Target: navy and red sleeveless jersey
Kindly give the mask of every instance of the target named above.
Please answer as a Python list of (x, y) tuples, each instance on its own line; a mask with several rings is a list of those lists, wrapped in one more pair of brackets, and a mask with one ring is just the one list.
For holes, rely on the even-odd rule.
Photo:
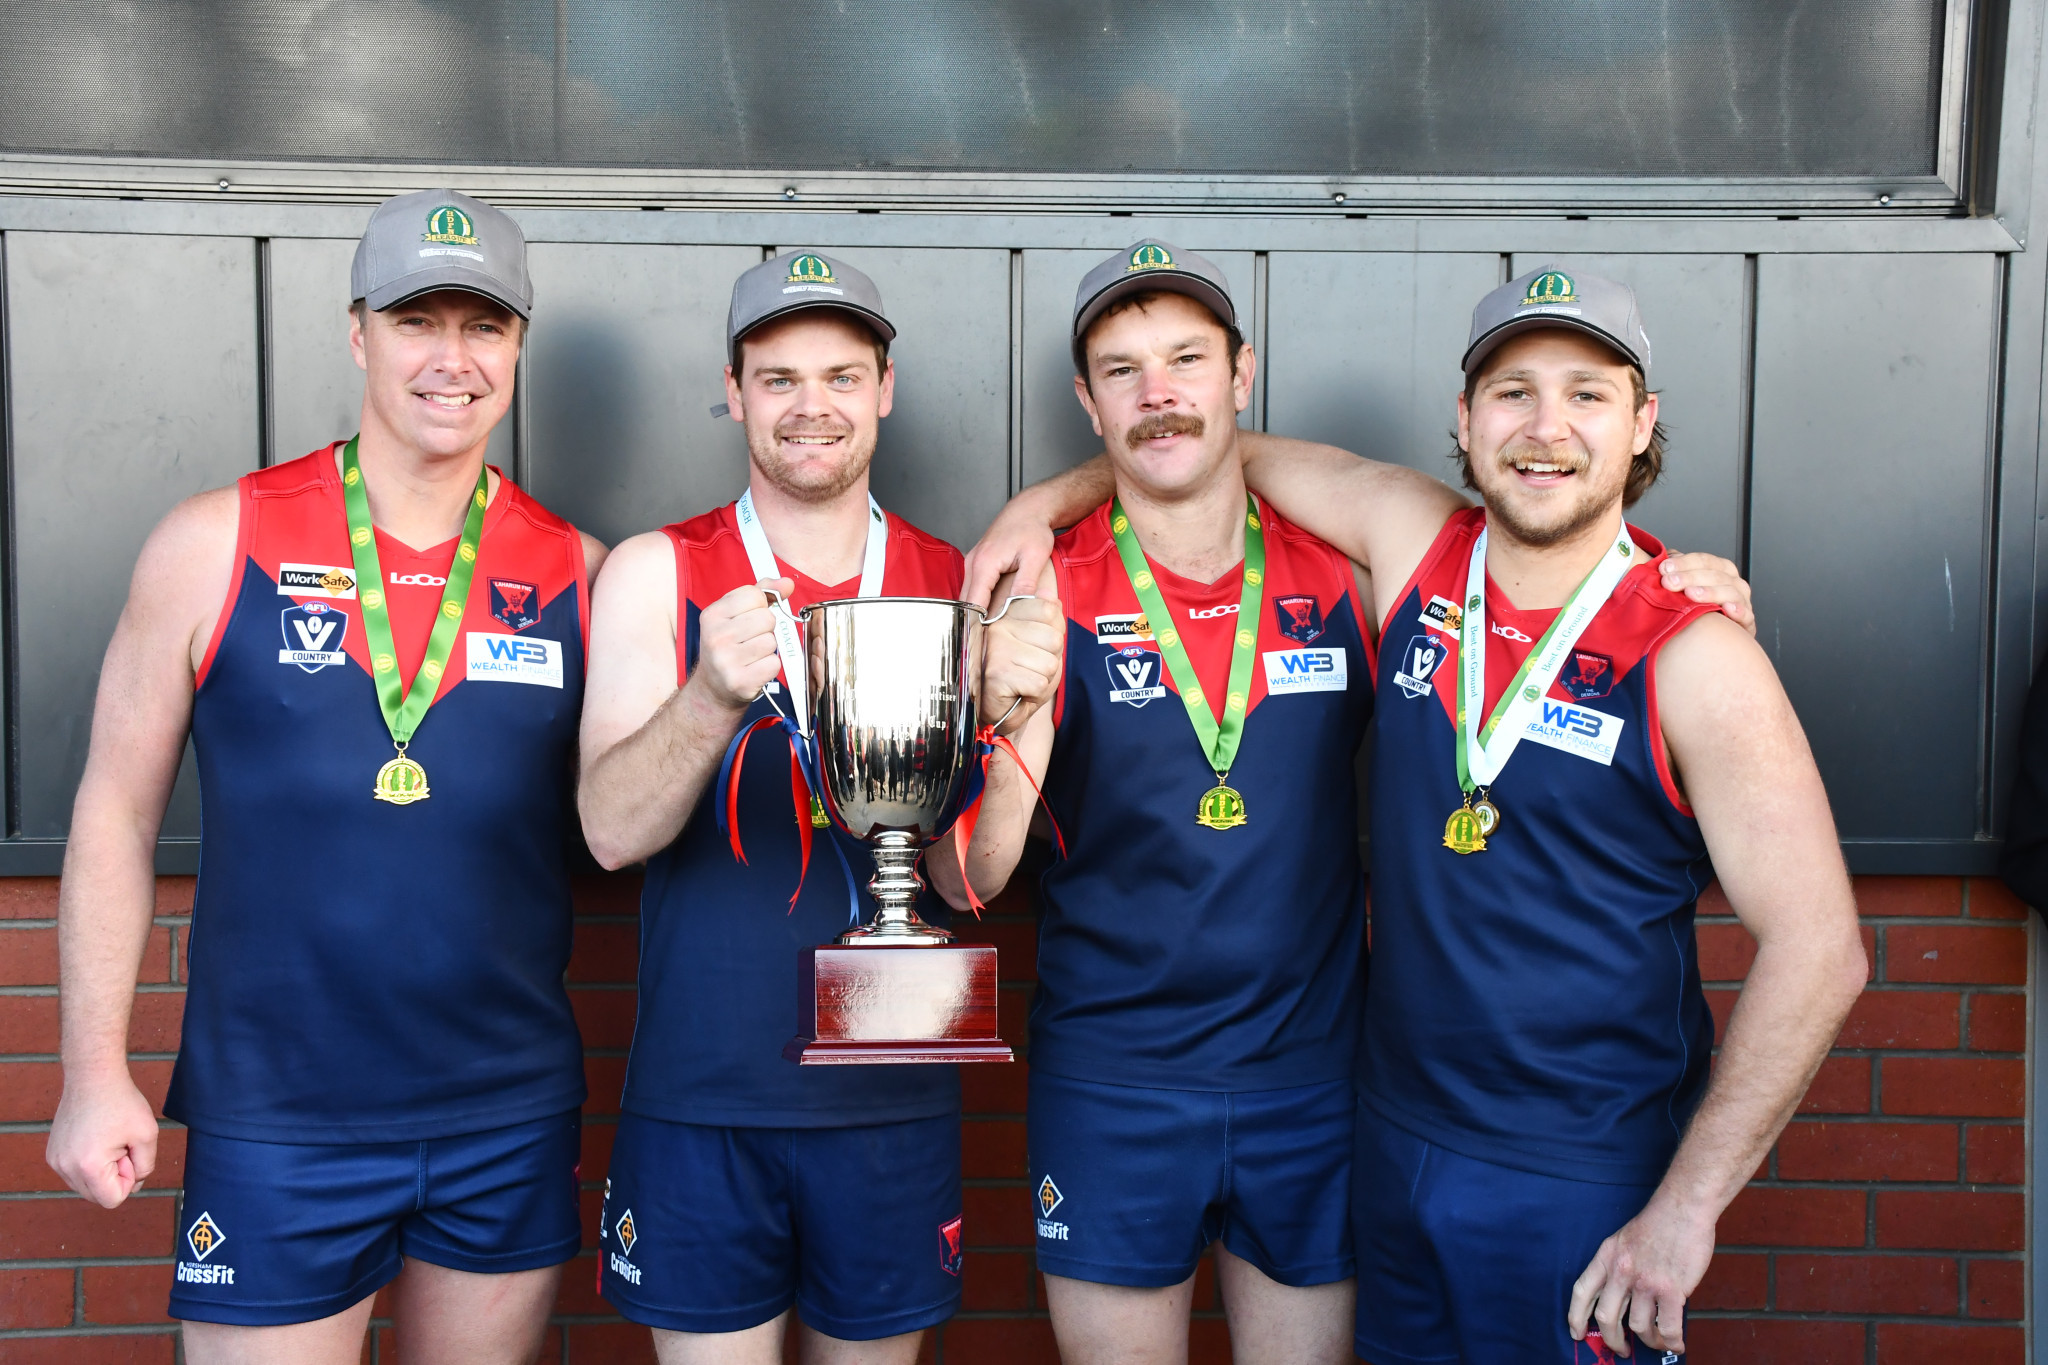
[[(580, 535), (505, 479), (488, 508), (462, 627), (438, 693), (408, 748), (427, 772), (431, 797), (403, 808), (372, 799), (373, 779), (395, 752), (372, 682), (340, 481), (332, 448), (241, 478), (236, 573), (198, 674), (192, 722), (204, 819), (181, 1050), (164, 1110), (197, 1130), (253, 1140), (320, 1143), (406, 1141), (499, 1127), (576, 1108), (585, 1096), (579, 1038), (562, 982), (572, 940), (566, 857), (575, 828), (573, 763), (584, 676), (588, 589)], [(408, 684), (421, 663), (456, 541), (416, 552), (379, 532), (378, 546), (401, 670)]]
[[(1503, 816), (1485, 851), (1461, 856), (1444, 845), (1444, 822), (1463, 800), (1454, 765), (1458, 631), (1472, 545), (1485, 520), (1481, 508), (1458, 512), (1439, 535), (1384, 626), (1378, 730), (1373, 753), (1374, 971), (1361, 1058), (1361, 1095), (1393, 1122), (1464, 1155), (1542, 1174), (1616, 1184), (1659, 1180), (1707, 1080), (1713, 1026), (1701, 991), (1693, 926), (1695, 902), (1710, 875), (1703, 838), (1671, 775), (1657, 713), (1653, 665), (1663, 642), (1710, 609), (1660, 586), (1658, 541), (1631, 528), (1646, 559), (1626, 575), (1585, 631), (1491, 793)], [(1556, 611), (1517, 611), (1488, 580), (1487, 705), (1489, 713)]]
[(1346, 1078), (1353, 1064), (1365, 963), (1363, 873), (1358, 855), (1354, 753), (1371, 714), (1373, 657), (1348, 558), (1264, 509), (1265, 579), (1258, 622), (1240, 623), (1241, 569), (1203, 585), (1150, 562), (1206, 694), (1220, 705), (1239, 624), (1255, 626), (1257, 653), (1240, 749), (1228, 780), (1246, 802), (1247, 824), (1222, 832), (1197, 825), (1198, 801), (1216, 782), (1121, 563), (1104, 506), (1059, 539), (1053, 560), (1068, 627), (1046, 794), (1068, 850), (1045, 874), (1030, 1062), (1038, 1069), (1075, 1079), (1159, 1088), (1217, 1091), (1272, 1089)]
[[(829, 942), (850, 925), (847, 879), (833, 850), (835, 841), (851, 869), (861, 916), (874, 910), (865, 886), (875, 870), (867, 846), (832, 829), (815, 830), (809, 868), (794, 908), (801, 856), (787, 742), (779, 728), (754, 734), (741, 767), (737, 824), (747, 861), (739, 862), (716, 822), (715, 807), (726, 795), (708, 787), (677, 839), (648, 861), (642, 904), (638, 1013), (623, 1102), (626, 1111), (668, 1121), (736, 1127), (835, 1127), (951, 1115), (959, 1109), (957, 1070), (951, 1064), (805, 1068), (784, 1059), (781, 1050), (797, 1032), (800, 950)], [(731, 505), (663, 529), (673, 543), (677, 572), (677, 680), (680, 687), (697, 660), (700, 612), (735, 589), (756, 582)], [(882, 594), (958, 599), (963, 577), (962, 556), (950, 546), (889, 513)], [(780, 572), (795, 581), (792, 607), (858, 595), (858, 579), (825, 586), (781, 563)], [(927, 923), (950, 924), (947, 903), (928, 890), (916, 907)], [(776, 713), (765, 696), (750, 706), (741, 728)]]

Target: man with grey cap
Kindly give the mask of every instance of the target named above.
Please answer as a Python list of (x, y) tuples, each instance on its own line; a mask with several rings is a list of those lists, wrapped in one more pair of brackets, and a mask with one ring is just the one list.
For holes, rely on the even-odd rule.
[[(1250, 463), (1252, 483), (1372, 566), (1382, 651), (1373, 762), (1374, 955), (1360, 1055), (1353, 1219), (1360, 1277), (1356, 1350), (1372, 1362), (1613, 1359), (1646, 1347), (1673, 1361), (1684, 1348), (1684, 1305), (1712, 1258), (1715, 1221), (1775, 1141), (1861, 987), (1866, 965), (1824, 791), (1787, 698), (1755, 641), (1692, 594), (1674, 591), (1663, 547), (1622, 517), (1655, 480), (1663, 453), (1656, 396), (1646, 389), (1650, 351), (1631, 289), (1589, 274), (1549, 266), (1512, 281), (1480, 302), (1465, 357), (1456, 456), (1483, 508), (1446, 507), (1444, 491), (1332, 450), (1275, 442)], [(1709, 1078), (1714, 1026), (1700, 989), (1692, 915), (1712, 875), (1760, 947)]]
[(184, 501), (148, 537), (102, 671), (87, 765), (76, 803), (60, 904), (65, 1082), (48, 1156), (73, 1189), (110, 1208), (135, 1191), (155, 1166), (157, 1122), (124, 1066), (128, 1008), (154, 909), (151, 853), (188, 736), (198, 755), (203, 828), (182, 1046), (164, 1111), (189, 1127), (170, 1313), (183, 1320), (186, 1360), (355, 1362), (376, 1291), (397, 1278), (394, 1311), (403, 1351), (440, 1362), (534, 1359), (562, 1266), (576, 1251), (581, 1048), (562, 982), (571, 937), (566, 855), (589, 577), (604, 551), (484, 463), (488, 435), (508, 409), (531, 300), (521, 229), (501, 211), (446, 189), (393, 198), (375, 209), (355, 257), (349, 345), (365, 376), (360, 435)]
[[(592, 851), (607, 867), (647, 861), (636, 1028), (600, 1223), (601, 1291), (628, 1319), (651, 1326), (663, 1362), (780, 1362), (795, 1309), (806, 1362), (913, 1362), (924, 1330), (950, 1317), (959, 1302), (963, 1244), (958, 1079), (952, 1065), (798, 1067), (782, 1056), (794, 1029), (798, 955), (848, 927), (852, 887), (874, 871), (867, 846), (842, 837), (814, 804), (779, 720), (798, 721), (806, 676), (796, 631), (770, 612), (768, 589), (798, 608), (820, 600), (872, 595), (959, 597), (959, 552), (878, 507), (868, 490), (870, 464), (894, 396), (893, 326), (869, 277), (838, 257), (791, 251), (744, 272), (733, 289), (725, 380), (730, 417), (746, 427), (748, 488), (736, 503), (622, 542), (598, 587), (582, 742), (581, 818)], [(1024, 602), (991, 635), (983, 705), (999, 716), (1015, 695), (1047, 696), (1058, 644), (1052, 604)], [(946, 905), (928, 893), (918, 907), (928, 922), (948, 923)], [(1003, 792), (1015, 776), (1001, 757), (992, 764), (990, 791)], [(943, 842), (926, 862), (939, 880), (955, 857)]]

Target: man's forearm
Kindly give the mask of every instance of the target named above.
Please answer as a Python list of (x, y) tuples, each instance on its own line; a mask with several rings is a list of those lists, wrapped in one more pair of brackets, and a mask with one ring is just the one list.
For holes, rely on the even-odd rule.
[(155, 897), (154, 852), (156, 830), (80, 809), (66, 852), (59, 901), (61, 1056), (67, 1084), (91, 1084), (105, 1078), (127, 1079), (127, 1035), (139, 970), (152, 927)]
[(579, 787), (578, 805), (586, 840), (599, 863), (612, 870), (648, 858), (675, 840), (713, 780), (744, 713), (731, 711), (706, 698), (703, 689), (686, 685), (673, 693), (641, 728), (586, 765)]
[(1089, 460), (1024, 489), (1013, 502), (1028, 502), (1033, 514), (1050, 527), (1059, 528), (1074, 525), (1108, 500), (1115, 492), (1114, 476), (1107, 454), (1098, 454)]
[[(980, 814), (965, 860), (966, 873), (978, 897), (985, 902), (1001, 892), (1020, 861), (1030, 825), (1035, 792), (1008, 753), (999, 747), (990, 758)], [(949, 850), (949, 858), (931, 860), (934, 886), (956, 910), (966, 908), (967, 902), (960, 886), (959, 855)]]

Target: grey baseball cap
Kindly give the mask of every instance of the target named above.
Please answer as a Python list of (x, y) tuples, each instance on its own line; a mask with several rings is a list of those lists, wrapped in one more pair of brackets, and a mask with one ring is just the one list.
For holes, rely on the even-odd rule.
[(1241, 331), (1225, 275), (1215, 264), (1201, 256), (1154, 239), (1146, 239), (1100, 263), (1086, 274), (1077, 290), (1072, 333), (1072, 346), (1077, 373), (1085, 368), (1084, 336), (1094, 321), (1116, 301), (1135, 293), (1160, 291), (1184, 294), (1207, 306), (1227, 327)]
[(526, 243), (520, 227), (504, 212), (462, 193), (444, 189), (411, 193), (386, 200), (376, 208), (355, 252), (351, 273), (352, 299), (365, 301), (372, 311), (382, 311), (409, 298), (438, 289), (461, 289), (490, 298), (529, 320), (533, 296), (526, 263)]
[(885, 314), (878, 289), (866, 274), (835, 258), (813, 251), (786, 252), (745, 271), (734, 284), (728, 323), (728, 348), (734, 366), (739, 364), (739, 342), (749, 331), (774, 318), (803, 309), (829, 307), (851, 312), (876, 331), (885, 345), (896, 338), (896, 330)]
[(1548, 327), (1564, 327), (1582, 331), (1611, 346), (1647, 376), (1652, 352), (1633, 290), (1629, 285), (1585, 272), (1568, 272), (1556, 266), (1545, 266), (1517, 277), (1486, 295), (1474, 309), (1469, 344), (1460, 365), (1468, 376), (1502, 343), (1525, 332)]

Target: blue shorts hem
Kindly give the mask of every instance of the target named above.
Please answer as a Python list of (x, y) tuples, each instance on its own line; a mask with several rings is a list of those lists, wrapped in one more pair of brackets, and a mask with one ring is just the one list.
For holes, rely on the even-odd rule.
[(745, 1331), (771, 1321), (789, 1309), (794, 1303), (794, 1295), (780, 1295), (744, 1307), (707, 1310), (678, 1309), (644, 1304), (610, 1292), (601, 1294), (627, 1321), (654, 1329), (697, 1334), (723, 1334)]
[(1258, 1256), (1248, 1254), (1231, 1244), (1228, 1230), (1217, 1240), (1234, 1255), (1252, 1265), (1267, 1277), (1284, 1286), (1294, 1288), (1310, 1288), (1356, 1278), (1357, 1272), (1355, 1257), (1339, 1257), (1292, 1266), (1275, 1266)]
[(960, 1296), (957, 1292), (930, 1306), (881, 1316), (856, 1319), (844, 1318), (813, 1309), (799, 1300), (798, 1313), (805, 1325), (827, 1336), (844, 1341), (871, 1341), (928, 1329), (951, 1319), (959, 1310)]
[(1037, 1268), (1043, 1273), (1086, 1282), (1137, 1288), (1166, 1288), (1179, 1285), (1196, 1272), (1199, 1256), (1181, 1266), (1170, 1267), (1157, 1265), (1138, 1266), (1125, 1263), (1094, 1262), (1059, 1256), (1050, 1256), (1041, 1250), (1036, 1256)]
[(508, 1274), (560, 1265), (574, 1258), (582, 1248), (581, 1231), (576, 1235), (539, 1247), (486, 1255), (471, 1254), (455, 1248), (416, 1238), (406, 1238), (402, 1252), (405, 1257), (450, 1269), (481, 1274)]
[(253, 1303), (245, 1302), (229, 1303), (182, 1294), (174, 1284), (166, 1315), (181, 1321), (194, 1321), (233, 1326), (284, 1326), (316, 1321), (340, 1313), (371, 1296), (397, 1278), (403, 1267), (402, 1258), (394, 1258), (393, 1262), (363, 1277), (352, 1287), (340, 1293), (309, 1299)]

